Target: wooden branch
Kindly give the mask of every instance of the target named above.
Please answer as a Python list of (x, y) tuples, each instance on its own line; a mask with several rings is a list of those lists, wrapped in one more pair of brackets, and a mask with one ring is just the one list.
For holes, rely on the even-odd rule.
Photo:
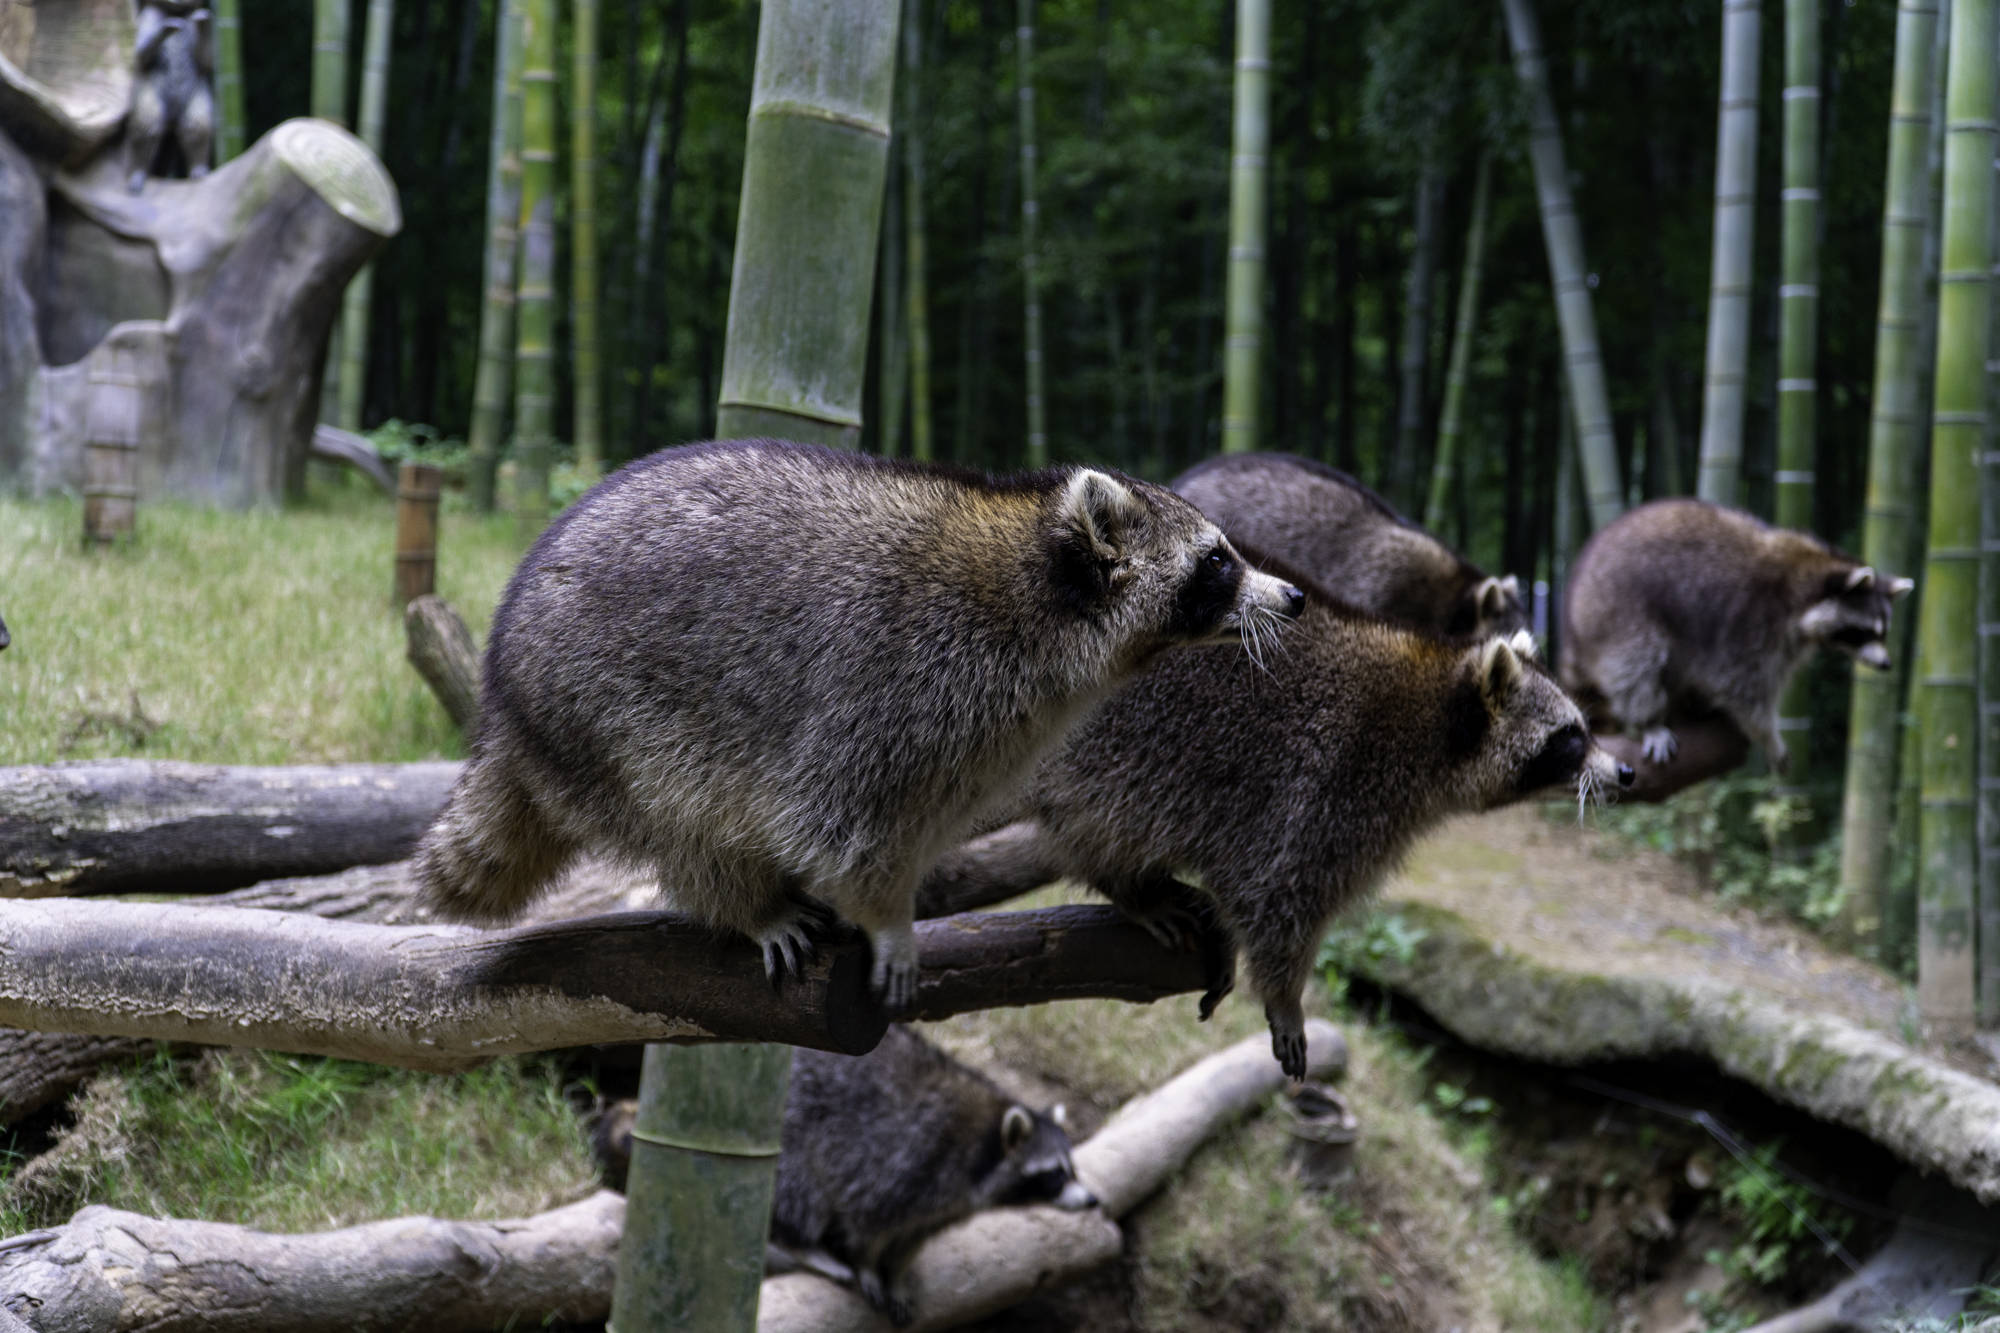
[(364, 475), (386, 494), (393, 494), (396, 488), (395, 475), (367, 437), (321, 421), (314, 425), (310, 448), (311, 456), (326, 462), (349, 466)]
[(278, 877), (316, 874), (403, 859), (446, 799), (460, 766), (450, 763), (273, 767), (222, 767), (169, 762), (118, 759), (0, 769), (0, 898), (132, 892), (215, 892)]
[(986, 907), (1036, 889), (1061, 877), (1061, 870), (1040, 839), (1038, 824), (1025, 819), (969, 840), (945, 854), (926, 875), (918, 893), (916, 916), (920, 919), (936, 918)]
[[(153, 1218), (99, 1206), (84, 1208), (66, 1225), (0, 1241), (0, 1312), (25, 1311), (17, 1326), (53, 1333), (345, 1333), (351, 1330), (420, 1328), (444, 1333), (607, 1317), (625, 1201), (609, 1191), (534, 1217), (487, 1223), (409, 1217), (320, 1233), (280, 1235), (212, 1222)], [(1277, 1088), (1282, 1077), (1261, 1034), (1207, 1058), (1161, 1088), (1132, 1102), (1075, 1154), (1079, 1172), (1107, 1202), (1107, 1210), (1068, 1214), (1046, 1206), (984, 1212), (929, 1239), (911, 1260), (919, 1330), (949, 1327), (1005, 1307), (1117, 1257), (1122, 1238), (1112, 1216), (1159, 1188), (1201, 1143)], [(856, 1294), (816, 1277), (796, 1273), (764, 1282), (759, 1330), (882, 1330), (888, 1327)], [(1345, 1059), (1345, 1045), (1331, 1025), (1315, 1019), (1308, 1024), (1310, 1070), (1322, 1074)]]
[(0, 1309), (22, 1311), (26, 1326), (51, 1333), (347, 1333), (357, 1330), (425, 1329), (430, 1333), (485, 1333), (499, 1327), (540, 1327), (546, 1320), (599, 1321), (608, 1316), (625, 1201), (606, 1190), (569, 1206), (523, 1219), (475, 1223), (411, 1216), (322, 1233), (281, 1235), (213, 1222), (153, 1218), (100, 1206), (85, 1207), (65, 1226), (11, 1239), (0, 1254)]
[[(1261, 1033), (1206, 1058), (1156, 1090), (1127, 1103), (1105, 1127), (1073, 1153), (1079, 1174), (1101, 1199), (1103, 1210), (1069, 1214), (1045, 1207), (984, 1211), (931, 1237), (913, 1256), (907, 1275), (915, 1300), (915, 1331), (942, 1329), (970, 1322), (1069, 1281), (1118, 1256), (1123, 1240), (1111, 1218), (1121, 1216), (1171, 1178), (1202, 1143), (1280, 1088), (1284, 1078)], [(891, 1326), (855, 1293), (812, 1274), (796, 1273), (765, 1280), (759, 1314), (758, 1333), (887, 1333)], [(1337, 1028), (1315, 1018), (1307, 1023), (1309, 1077), (1323, 1077), (1346, 1062), (1346, 1046)]]
[(1598, 734), (1596, 742), (1620, 761), (1633, 767), (1636, 777), (1632, 787), (1616, 794), (1617, 802), (1662, 803), (1690, 785), (1732, 771), (1748, 758), (1749, 743), (1734, 725), (1719, 716), (1675, 724), (1674, 731), (1680, 747), (1669, 762), (1658, 765), (1645, 758), (1640, 739), (1615, 733)]
[(447, 602), (431, 593), (409, 600), (404, 613), (408, 658), (463, 733), (471, 734), (477, 720), (480, 682), (480, 658), (478, 646), (462, 618)]
[[(764, 982), (760, 952), (746, 938), (720, 936), (668, 912), (627, 912), (492, 932), (457, 926), (386, 926), (236, 908), (52, 899), (17, 902), (0, 915), (0, 1024), (32, 1030), (276, 1049), (427, 1069), (459, 1069), (501, 1054), (634, 1041), (771, 1041), (856, 1054), (873, 1047), (887, 1021), (869, 994), (867, 949), (857, 933), (824, 947), (803, 978), (775, 991)], [(1089, 996), (1145, 1001), (1204, 986), (1199, 957), (1170, 952), (1109, 907), (1070, 907), (923, 923), (917, 934), (923, 969), (917, 1012), (926, 1019), (983, 1008)]]

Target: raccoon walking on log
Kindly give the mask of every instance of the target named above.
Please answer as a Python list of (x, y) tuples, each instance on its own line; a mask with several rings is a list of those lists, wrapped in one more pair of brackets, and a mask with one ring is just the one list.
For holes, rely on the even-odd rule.
[(873, 1052), (855, 1058), (801, 1049), (796, 1056), (784, 1117), (767, 1265), (773, 1272), (804, 1268), (853, 1286), (898, 1326), (911, 1322), (909, 1295), (897, 1280), (905, 1261), (925, 1237), (985, 1207), (1043, 1202), (1073, 1211), (1095, 1206), (1097, 1199), (1076, 1176), (1062, 1106), (1044, 1114), (1013, 1100), (989, 1079), (945, 1054), (908, 1028), (893, 1024)]
[(432, 907), (445, 917), (492, 922), (514, 916), (582, 850), (602, 851), (657, 869), (664, 894), (677, 909), (760, 942), (773, 983), (798, 965), (833, 910), (868, 933), (876, 995), (892, 1013), (908, 1010), (916, 988), (913, 902), (920, 874), (994, 800), (1007, 794), (1084, 710), (1168, 647), (1234, 641), (1297, 612), (1303, 593), (1249, 567), (1194, 506), (1158, 486), (1076, 466), (1000, 480), (766, 439), (665, 449), (608, 477), (548, 527), (517, 569), (498, 607), (484, 661), (479, 728), (465, 772), (417, 851), (417, 873)]
[(1784, 772), (1790, 756), (1777, 728), (1777, 706), (1788, 679), (1814, 647), (1829, 645), (1878, 670), (1890, 666), (1886, 637), (1894, 601), (1913, 588), (1911, 579), (1887, 577), (1808, 534), (1773, 527), (1748, 514), (1691, 498), (1657, 501), (1628, 512), (1593, 535), (1573, 563), (1564, 604), (1562, 679), (1594, 718), (1641, 738), (1646, 759), (1662, 764), (1676, 753), (1673, 721), (1719, 712), (1764, 751), (1774, 770)]
[[(1220, 925), (1223, 966), (1200, 1003), (1203, 1019), (1230, 987), (1234, 952), (1243, 951), (1249, 983), (1264, 1005), (1275, 1055), (1290, 1078), (1305, 1076), (1302, 992), (1331, 916), (1375, 887), (1419, 837), (1450, 814), (1485, 810), (1561, 786), (1588, 796), (1634, 776), (1591, 741), (1582, 712), (1535, 661), (1529, 635), (1450, 640), (1395, 625), (1315, 597), (1269, 658), (1269, 671), (1220, 653), (1193, 653), (1160, 664), (1096, 712), (1036, 773), (1028, 800), (1054, 860), (1175, 947), (1193, 947)], [(1187, 886), (1199, 889), (1198, 908), (1190, 911)]]
[(1350, 475), (1309, 458), (1283, 453), (1224, 454), (1194, 466), (1171, 483), (1172, 489), (1194, 503), (1235, 541), (1284, 563), (1357, 608), (1439, 634), (1511, 634), (1529, 625), (1515, 576), (1491, 577), (1429, 532), (1396, 512), (1383, 497)]

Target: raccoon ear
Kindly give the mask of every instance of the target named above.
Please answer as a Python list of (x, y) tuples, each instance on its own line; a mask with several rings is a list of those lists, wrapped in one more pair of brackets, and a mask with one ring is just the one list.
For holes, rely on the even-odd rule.
[(1001, 1125), (1001, 1138), (1003, 1150), (1010, 1152), (1028, 1139), (1033, 1131), (1033, 1114), (1023, 1106), (1017, 1104), (1009, 1106), (1003, 1115)]
[(1067, 1130), (1070, 1126), (1065, 1103), (1056, 1103), (1051, 1108), (1049, 1114), (1051, 1121), (1059, 1128)]
[(1915, 583), (1913, 579), (1906, 577), (1893, 577), (1888, 582), (1887, 593), (1892, 601), (1908, 594), (1914, 589)]
[(1520, 596), (1520, 585), (1517, 576), (1509, 574), (1498, 579), (1498, 585), (1508, 597), (1518, 600)]
[(1123, 557), (1127, 530), (1133, 519), (1143, 512), (1143, 505), (1128, 487), (1106, 473), (1093, 469), (1080, 469), (1070, 477), (1059, 502), (1059, 520), (1075, 531), (1100, 559), (1117, 560)]
[(1845, 585), (1845, 591), (1860, 591), (1870, 589), (1876, 584), (1877, 578), (1876, 572), (1872, 567), (1864, 565), (1853, 569), (1848, 575)]
[(1507, 641), (1512, 650), (1524, 661), (1539, 660), (1539, 647), (1530, 631), (1522, 629), (1516, 631)]
[(1490, 703), (1502, 701), (1509, 695), (1523, 673), (1522, 662), (1507, 640), (1496, 637), (1488, 640), (1480, 647), (1477, 671), (1482, 693)]

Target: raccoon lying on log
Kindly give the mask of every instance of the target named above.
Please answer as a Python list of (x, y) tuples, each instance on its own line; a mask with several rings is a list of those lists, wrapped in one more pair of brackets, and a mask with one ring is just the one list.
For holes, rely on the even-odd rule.
[[(911, 1323), (910, 1295), (899, 1281), (905, 1261), (925, 1239), (951, 1223), (988, 1207), (1045, 1203), (1070, 1211), (1094, 1207), (1099, 1201), (1076, 1176), (1063, 1106), (1042, 1113), (1010, 1098), (991, 1080), (943, 1052), (908, 1027), (892, 1024), (871, 1053), (850, 1057), (802, 1048), (796, 1051), (784, 1115), (766, 1267), (769, 1274), (807, 1270), (854, 1288), (898, 1327)], [(627, 1100), (607, 1106), (592, 1129), (593, 1148), (611, 1188), (625, 1189), (637, 1103)]]
[(669, 448), (619, 470), (554, 521), (531, 548), (505, 590), (485, 649), (477, 737), (448, 804), (422, 840), (415, 867), (431, 907), (443, 917), (492, 923), (515, 915), (584, 850), (596, 850), (657, 870), (664, 895), (681, 911), (759, 942), (773, 983), (797, 967), (835, 911), (869, 935), (874, 993), (892, 1015), (909, 1010), (918, 978), (912, 912), (922, 870), (966, 832), (985, 806), (1008, 793), (1084, 711), (1168, 648), (1239, 641), (1298, 613), (1303, 593), (1249, 566), (1194, 506), (1160, 487), (1098, 470), (1070, 466), (1001, 480), (768, 439)]
[(1171, 488), (1195, 504), (1236, 542), (1282, 562), (1361, 610), (1439, 634), (1511, 634), (1529, 625), (1515, 576), (1491, 577), (1436, 537), (1398, 513), (1385, 499), (1351, 475), (1308, 458), (1282, 453), (1223, 454), (1195, 466), (1171, 482)]
[(1653, 763), (1667, 762), (1678, 750), (1672, 722), (1719, 712), (1764, 751), (1774, 771), (1784, 772), (1790, 756), (1777, 728), (1778, 701), (1791, 674), (1816, 647), (1831, 646), (1878, 670), (1891, 663), (1885, 640), (1894, 601), (1911, 591), (1913, 580), (1883, 575), (1813, 536), (1771, 526), (1748, 514), (1695, 499), (1669, 499), (1631, 510), (1593, 535), (1573, 562), (1564, 604), (1562, 679), (1600, 728), (1611, 725), (1642, 739), (1644, 756)]
[(1301, 995), (1331, 916), (1377, 886), (1419, 837), (1450, 814), (1486, 810), (1560, 787), (1589, 798), (1634, 776), (1593, 743), (1582, 712), (1538, 663), (1530, 635), (1450, 640), (1386, 622), (1334, 602), (1299, 572), (1290, 577), (1315, 595), (1259, 666), (1238, 654), (1190, 653), (1161, 663), (1102, 707), (1038, 770), (1027, 798), (1054, 861), (1174, 946), (1196, 947), (1218, 926), (1224, 945), (1200, 1014), (1205, 1019), (1232, 984), (1234, 953), (1243, 950), (1250, 985), (1264, 1005), (1275, 1055), (1290, 1078), (1306, 1070)]

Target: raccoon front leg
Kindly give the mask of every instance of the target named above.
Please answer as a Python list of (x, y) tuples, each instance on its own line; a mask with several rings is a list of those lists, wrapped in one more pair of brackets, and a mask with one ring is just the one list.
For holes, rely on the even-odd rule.
[(1285, 1074), (1294, 1081), (1303, 1080), (1306, 1073), (1306, 1046), (1302, 994), (1310, 973), (1311, 960), (1316, 950), (1316, 939), (1306, 940), (1302, 945), (1289, 938), (1258, 945), (1254, 935), (1248, 958), (1251, 983), (1264, 1003), (1273, 1052)]
[(919, 977), (918, 960), (913, 922), (918, 875), (912, 873), (879, 877), (841, 886), (842, 891), (831, 894), (845, 915), (868, 934), (872, 957), (871, 990), (891, 1018), (906, 1016), (914, 1007)]
[(1665, 723), (1670, 702), (1665, 686), (1665, 673), (1670, 652), (1664, 639), (1651, 634), (1645, 634), (1600, 655), (1595, 675), (1608, 708), (1628, 733), (1639, 734), (1646, 759), (1658, 765), (1670, 761), (1679, 748), (1676, 736)]

